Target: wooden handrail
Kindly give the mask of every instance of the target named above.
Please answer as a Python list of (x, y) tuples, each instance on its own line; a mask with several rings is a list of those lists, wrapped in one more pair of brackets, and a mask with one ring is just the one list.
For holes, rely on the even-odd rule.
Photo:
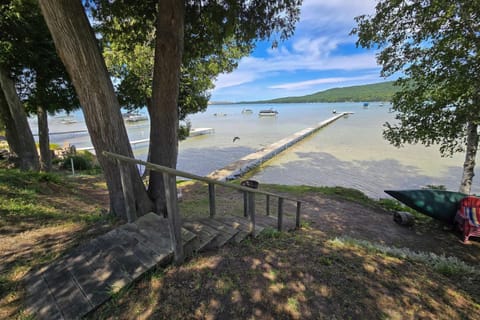
[(247, 187), (241, 186), (231, 183), (224, 182), (159, 165), (105, 151), (102, 152), (104, 156), (115, 160), (120, 168), (121, 179), (128, 220), (131, 222), (136, 219), (137, 214), (135, 211), (134, 200), (131, 195), (126, 192), (126, 187), (129, 183), (125, 168), (120, 165), (121, 160), (129, 164), (142, 165), (151, 170), (162, 172), (164, 181), (168, 216), (171, 232), (174, 254), (174, 261), (177, 263), (182, 263), (184, 259), (183, 247), (181, 233), (181, 217), (178, 211), (178, 205), (176, 200), (175, 185), (175, 176), (179, 176), (195, 180), (202, 181), (208, 184), (209, 197), (210, 217), (214, 217), (216, 212), (215, 205), (215, 185), (219, 185), (241, 191), (244, 196), (244, 214), (250, 218), (250, 230), (251, 234), (255, 234), (255, 226), (256, 222), (255, 213), (255, 194), (260, 194), (265, 195), (267, 200), (266, 211), (268, 216), (270, 213), (270, 196), (278, 197), (278, 230), (283, 231), (283, 204), (284, 200), (288, 200), (296, 202), (297, 207), (296, 214), (296, 227), (300, 228), (300, 216), (301, 200), (289, 198), (280, 195)]
[(186, 172), (159, 165), (128, 157), (106, 151), (102, 151), (104, 156), (120, 160), (129, 163), (135, 164), (142, 165), (151, 170), (163, 172), (176, 176), (180, 176), (191, 179), (205, 182), (209, 184), (215, 184), (235, 189), (240, 191), (249, 192), (277, 197), (278, 198), (280, 197), (284, 199), (296, 202), (303, 203), (300, 200), (292, 198), (287, 197), (269, 192), (242, 186), (231, 183), (220, 181)]

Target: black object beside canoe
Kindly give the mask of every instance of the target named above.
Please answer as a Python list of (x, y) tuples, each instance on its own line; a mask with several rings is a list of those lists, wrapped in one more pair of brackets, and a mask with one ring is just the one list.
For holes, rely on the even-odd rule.
[(407, 206), (419, 212), (436, 219), (452, 224), (454, 220), (458, 207), (460, 201), (469, 195), (458, 192), (430, 189), (420, 189), (416, 190), (385, 190), (386, 193), (398, 200)]

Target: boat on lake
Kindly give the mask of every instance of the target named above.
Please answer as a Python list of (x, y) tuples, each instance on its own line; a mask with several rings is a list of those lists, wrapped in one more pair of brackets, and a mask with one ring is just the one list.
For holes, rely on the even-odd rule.
[(128, 112), (123, 114), (123, 117), (126, 122), (135, 122), (144, 121), (148, 120), (148, 117), (145, 115), (140, 113), (134, 112)]
[(277, 116), (278, 115), (278, 111), (271, 109), (267, 109), (269, 110), (262, 110), (259, 112), (259, 116), (262, 117), (266, 116), (267, 117)]
[(420, 189), (414, 190), (385, 190), (386, 193), (411, 208), (421, 213), (431, 217), (448, 223), (453, 224), (458, 207), (461, 200), (468, 196), (464, 193), (441, 190), (433, 189)]
[(61, 124), (73, 124), (79, 122), (73, 117), (62, 117), (60, 121)]
[(363, 105), (364, 108), (366, 108), (370, 105), (369, 104), (368, 102), (364, 102)]
[(253, 112), (253, 110), (251, 109), (243, 109), (242, 112), (242, 114), (252, 114)]

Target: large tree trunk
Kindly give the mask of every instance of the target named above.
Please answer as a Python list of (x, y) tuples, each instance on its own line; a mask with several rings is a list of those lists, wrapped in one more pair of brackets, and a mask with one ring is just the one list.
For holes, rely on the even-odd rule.
[[(178, 100), (180, 73), (180, 69), (182, 61), (184, 34), (184, 0), (158, 0), (156, 41), (153, 82), (152, 105), (149, 109), (151, 123), (149, 153), (151, 162), (176, 169), (178, 150)], [(149, 188), (150, 197), (154, 200), (157, 212), (165, 212), (165, 203), (164, 182), (161, 174), (153, 171), (150, 173)]]
[[(79, 98), (84, 114), (87, 127), (100, 164), (104, 172), (109, 192), (111, 210), (117, 215), (125, 218), (127, 213), (124, 199), (119, 167), (116, 162), (103, 156), (102, 151), (108, 151), (133, 158), (133, 153), (129, 141), (118, 101), (104, 61), (80, 0), (39, 0), (40, 6), (60, 57), (65, 65)], [(122, 164), (128, 167), (126, 181), (131, 181), (131, 184), (125, 186), (127, 194), (134, 194), (135, 206), (138, 215), (142, 215), (151, 210), (152, 203), (148, 196), (136, 166), (132, 165)]]
[(4, 125), (5, 129), (6, 136), (7, 142), (9, 146), (10, 152), (16, 154), (21, 153), (21, 147), (20, 142), (16, 133), (14, 123), (10, 113), (8, 105), (3, 92), (0, 85), (0, 116)]
[(51, 160), (52, 162), (51, 156), (49, 135), (48, 118), (47, 112), (43, 107), (39, 106), (37, 109), (38, 129), (39, 142), (40, 156), (40, 170), (47, 172), (51, 171)]
[(8, 111), (10, 118), (11, 123), (6, 122), (8, 139), (13, 142), (12, 146), (20, 161), (19, 166), (21, 170), (39, 170), (39, 160), (33, 136), (27, 119), (27, 115), (19, 98), (15, 88), (15, 83), (6, 70), (0, 67), (0, 88), (3, 93), (2, 104), (4, 104), (8, 107)]
[(466, 154), (464, 163), (463, 168), (463, 174), (461, 182), (459, 191), (466, 194), (470, 194), (471, 190), (472, 180), (474, 176), (474, 170), (479, 140), (478, 129), (478, 124), (470, 121), (467, 125), (467, 141)]

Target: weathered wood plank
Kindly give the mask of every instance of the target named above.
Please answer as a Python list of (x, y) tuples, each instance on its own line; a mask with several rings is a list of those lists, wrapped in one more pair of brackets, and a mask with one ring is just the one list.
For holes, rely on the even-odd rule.
[(220, 233), (213, 228), (209, 226), (196, 221), (183, 221), (183, 227), (193, 232), (197, 235), (197, 240), (198, 238), (197, 244), (194, 251), (200, 251), (208, 246), (209, 243), (213, 241), (218, 235)]
[(176, 181), (175, 176), (164, 172), (163, 174), (163, 178), (165, 189), (166, 202), (167, 206), (168, 218), (170, 224), (171, 230), (170, 236), (173, 244), (174, 256), (174, 261), (176, 264), (180, 264), (184, 261), (185, 257), (184, 252), (184, 247), (181, 236), (181, 228), (182, 224), (181, 219), (178, 208), (177, 194), (176, 187)]
[(283, 231), (283, 198), (278, 198), (278, 213), (277, 217), (278, 221), (277, 227), (278, 231)]
[(269, 216), (270, 214), (270, 195), (266, 195), (266, 215)]
[(300, 223), (301, 207), (301, 202), (297, 202), (296, 213), (296, 218), (295, 225), (296, 229), (299, 229), (300, 227)]
[(232, 239), (238, 231), (220, 222), (213, 219), (201, 219), (200, 222), (209, 226), (213, 228), (219, 232), (218, 236), (213, 239), (211, 243), (206, 247), (209, 249), (216, 248), (220, 247), (224, 245)]
[(100, 251), (101, 246), (98, 244), (99, 240), (95, 239), (91, 242), (97, 247), (98, 254), (93, 256), (88, 259), (89, 266), (93, 270), (92, 277), (96, 278), (98, 282), (103, 284), (104, 289), (103, 290), (109, 294), (116, 292), (125, 286), (133, 280), (123, 266), (116, 260), (114, 254), (110, 251), (106, 252)]
[(119, 168), (121, 181), (122, 189), (128, 222), (133, 222), (137, 219), (137, 215), (133, 190), (132, 191), (133, 186), (129, 172), (129, 168), (132, 164), (125, 163), (121, 163), (121, 161), (117, 159), (116, 163)]
[[(165, 237), (158, 236), (154, 237), (152, 236), (148, 236), (146, 231), (142, 229), (136, 224), (127, 224), (121, 227), (123, 232), (128, 233), (131, 237), (135, 238), (138, 242), (148, 250), (152, 258), (157, 264), (162, 262), (165, 259), (170, 259), (173, 252), (171, 248), (171, 242)], [(161, 229), (159, 233), (163, 232)]]
[(43, 278), (48, 286), (50, 292), (54, 298), (63, 316), (67, 319), (78, 319), (94, 307), (84, 294), (74, 279), (74, 278), (64, 263), (50, 265), (43, 274)]
[(249, 232), (252, 234), (256, 233), (255, 232), (255, 221), (256, 223), (255, 216), (256, 215), (255, 208), (255, 194), (253, 193), (248, 193), (248, 210), (250, 222), (250, 228)]
[[(148, 213), (136, 221), (135, 224), (139, 229), (140, 234), (144, 236), (151, 241), (148, 241), (157, 248), (156, 251), (161, 253), (166, 247), (173, 253), (173, 248), (172, 241), (170, 237), (170, 228), (168, 220), (153, 213)], [(133, 228), (133, 226), (129, 226), (129, 228)]]
[[(235, 229), (239, 229), (241, 231), (248, 232), (246, 233), (250, 234), (250, 221), (244, 218), (240, 217), (228, 216), (223, 216), (225, 217), (220, 217), (215, 220), (217, 220)], [(257, 222), (256, 223), (254, 236), (256, 237), (265, 229), (262, 225)]]
[(216, 216), (216, 199), (215, 188), (215, 184), (211, 183), (208, 184), (209, 197), (209, 201), (210, 217), (212, 218)]
[(57, 320), (64, 319), (64, 318), (54, 298), (50, 293), (47, 284), (41, 275), (42, 271), (39, 271), (29, 276), (25, 280), (25, 285), (27, 289), (26, 304), (26, 311), (36, 319), (43, 320)]

